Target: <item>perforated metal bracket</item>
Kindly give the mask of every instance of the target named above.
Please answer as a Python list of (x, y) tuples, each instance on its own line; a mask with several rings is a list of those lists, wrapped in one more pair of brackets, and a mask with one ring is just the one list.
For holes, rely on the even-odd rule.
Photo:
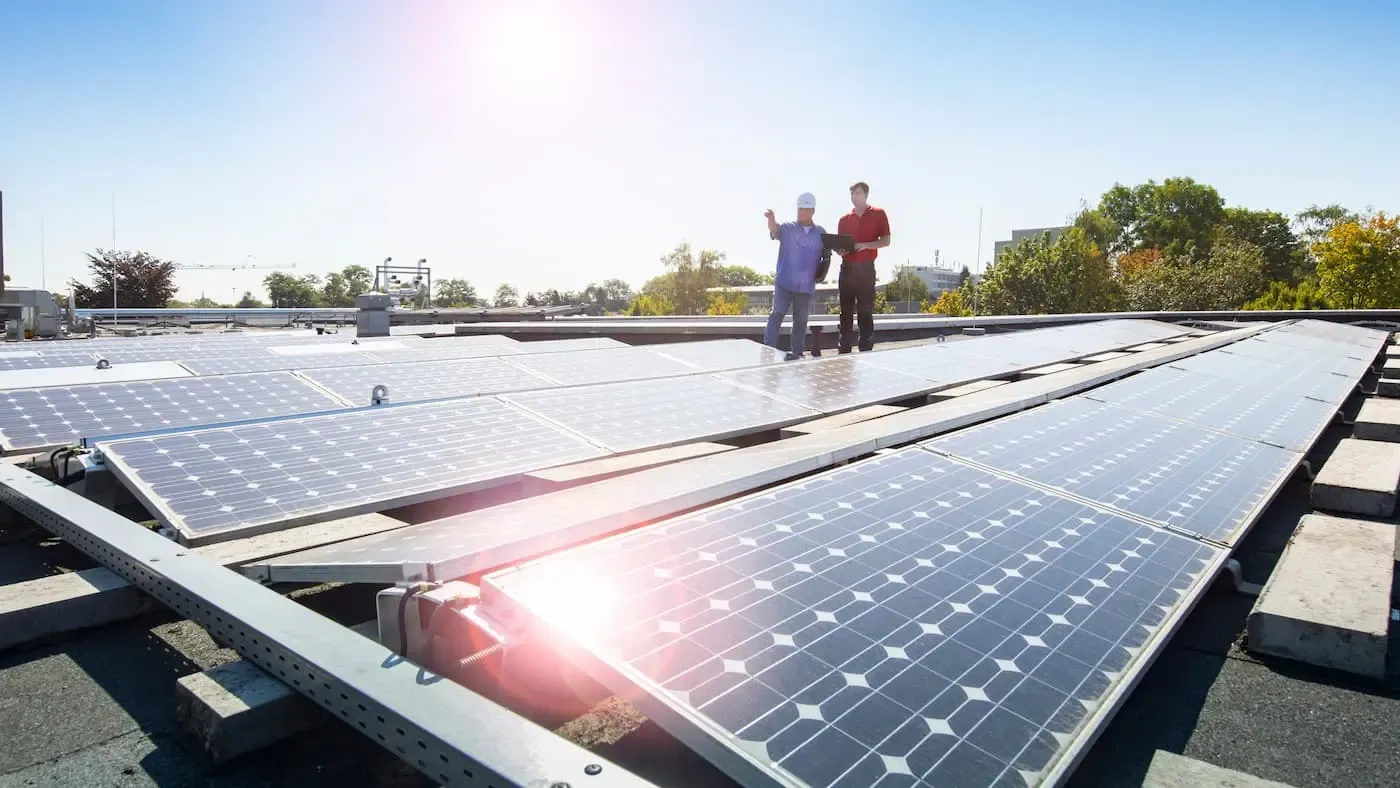
[(248, 659), (442, 785), (491, 787), (568, 785), (572, 788), (639, 788), (651, 784), (452, 681), (424, 681), (424, 671), (384, 647), (311, 610), (143, 528), (96, 503), (14, 466), (0, 464), (0, 501), (49, 530), (181, 614), (204, 626), (215, 640), (231, 645)]

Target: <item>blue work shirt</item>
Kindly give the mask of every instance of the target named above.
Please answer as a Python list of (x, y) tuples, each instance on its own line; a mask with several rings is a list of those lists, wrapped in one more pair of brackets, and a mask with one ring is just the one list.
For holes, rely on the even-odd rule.
[(821, 238), (824, 231), (819, 225), (804, 226), (796, 222), (786, 222), (778, 226), (779, 249), (775, 279), (776, 285), (792, 292), (812, 294), (815, 290), (815, 278), (819, 262), (823, 251)]

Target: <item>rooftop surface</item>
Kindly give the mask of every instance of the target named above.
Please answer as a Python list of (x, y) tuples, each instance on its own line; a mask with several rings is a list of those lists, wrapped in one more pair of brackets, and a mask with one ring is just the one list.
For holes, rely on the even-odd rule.
[[(0, 655), (0, 786), (313, 786), (330, 785), (414, 786), (431, 784), (385, 750), (368, 745), (360, 734), (332, 721), (311, 733), (216, 768), (208, 764), (175, 723), (175, 678), (238, 659), (236, 653), (215, 644), (199, 626), (165, 611)], [(1162, 749), (1293, 786), (1393, 786), (1400, 771), (1400, 753), (1388, 733), (1400, 728), (1400, 661), (1391, 649), (1392, 665), (1385, 682), (1373, 683), (1284, 661), (1261, 660), (1239, 646), (1253, 601), (1222, 579), (1204, 596), (1092, 748), (1068, 784), (1074, 786), (1138, 786), (1155, 751)], [(578, 674), (564, 677), (588, 700), (533, 709), (506, 701), (546, 725), (661, 786), (726, 786), (735, 784), (670, 736)], [(1265, 582), (1301, 515), (1309, 512), (1307, 476), (1299, 473), (1283, 489), (1235, 553), (1247, 581)], [(25, 525), (0, 529), (0, 585), (94, 565), (83, 554)], [(363, 586), (314, 586), (288, 590), (307, 606), (350, 626), (367, 617), (375, 588)], [(1334, 422), (1308, 456), (1318, 468), (1350, 428)], [(1353, 396), (1343, 413), (1352, 419), (1361, 400)]]

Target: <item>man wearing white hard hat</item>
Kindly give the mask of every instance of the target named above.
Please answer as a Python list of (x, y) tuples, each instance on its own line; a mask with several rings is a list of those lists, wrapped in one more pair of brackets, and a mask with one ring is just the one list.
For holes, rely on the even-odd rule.
[(775, 277), (773, 305), (764, 334), (764, 344), (777, 348), (782, 321), (790, 309), (792, 314), (792, 329), (787, 359), (792, 360), (801, 359), (806, 346), (807, 323), (814, 295), (819, 266), (825, 255), (829, 264), (830, 251), (824, 250), (822, 237), (825, 230), (813, 223), (816, 203), (813, 194), (803, 193), (797, 199), (797, 221), (778, 223), (772, 208), (765, 212), (770, 238), (780, 242)]

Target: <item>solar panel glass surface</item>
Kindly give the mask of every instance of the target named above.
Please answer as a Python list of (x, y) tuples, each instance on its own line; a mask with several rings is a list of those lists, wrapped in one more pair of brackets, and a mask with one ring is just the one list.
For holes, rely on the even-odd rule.
[(374, 386), (387, 385), (390, 402), (406, 402), (552, 387), (557, 384), (500, 358), (477, 358), (472, 359), (328, 368), (304, 371), (299, 374), (354, 405), (369, 405)]
[(535, 391), (500, 396), (616, 452), (658, 447), (695, 440), (707, 440), (781, 426), (818, 415), (813, 410), (736, 386), (707, 375), (688, 376)]
[(278, 372), (222, 377), (192, 377), (163, 380), (4, 391), (0, 393), (0, 442), (6, 450), (34, 449), (74, 443), (81, 438), (103, 438), (117, 435), (338, 409), (344, 404), (289, 373)]
[(1117, 407), (1076, 396), (924, 443), (934, 450), (956, 456), (1161, 523), (1230, 544), (1254, 512), (1302, 458), (1296, 452), (1150, 414)]
[(378, 408), (99, 443), (107, 463), (163, 522), (192, 537), (299, 522), (334, 513), (387, 508), (411, 501), (428, 500), (499, 482), (524, 472), (603, 455), (597, 447), (492, 397)]
[(1157, 636), (1198, 590), (1219, 549), (912, 448), (758, 495), (580, 548), (489, 577), (482, 588), (486, 608), (522, 613), (573, 660), (630, 698), (646, 713), (745, 785), (870, 786), (1034, 786), (1092, 732), (1091, 715), (1142, 666)]

